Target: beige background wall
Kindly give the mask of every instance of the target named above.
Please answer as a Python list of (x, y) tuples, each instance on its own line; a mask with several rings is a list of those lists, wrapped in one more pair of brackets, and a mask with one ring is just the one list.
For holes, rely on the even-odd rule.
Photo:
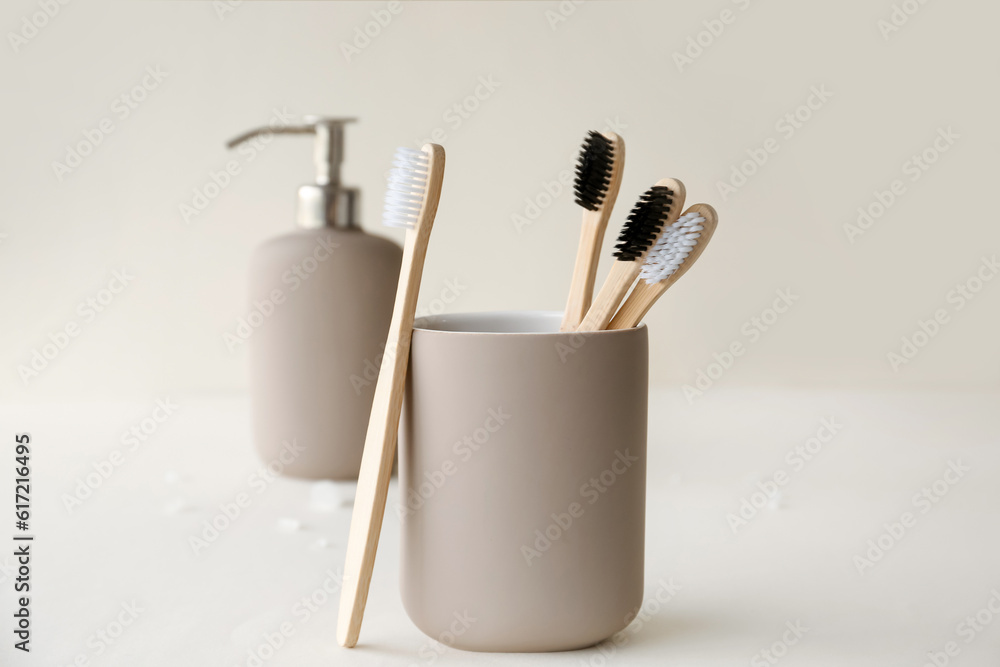
[[(450, 164), (421, 298), (423, 310), (457, 290), (449, 310), (562, 308), (575, 250), (579, 214), (568, 191), (547, 198), (546, 186), (571, 167), (586, 129), (618, 129), (629, 146), (615, 229), (637, 195), (662, 175), (683, 178), (692, 201), (709, 201), (721, 212), (720, 232), (700, 263), (651, 313), (653, 379), (659, 384), (690, 384), (735, 342), (744, 350), (715, 385), (750, 383), (887, 387), (998, 388), (1000, 280), (987, 281), (971, 301), (954, 291), (1000, 250), (1000, 232), (993, 203), (999, 146), (996, 36), (1000, 7), (984, 0), (952, 3), (887, 0), (811, 3), (782, 0), (649, 3), (615, 2), (405, 3), (389, 14), (388, 3), (131, 3), (42, 1), (55, 16), (38, 18), (38, 0), (15, 0), (0, 9), (3, 159), (0, 163), (0, 350), (0, 396), (27, 399), (245, 390), (246, 351), (229, 351), (223, 339), (246, 311), (245, 274), (249, 253), (263, 238), (292, 229), (295, 186), (312, 178), (309, 140), (291, 137), (270, 143), (254, 157), (225, 151), (223, 141), (272, 117), (273, 111), (357, 115), (362, 122), (350, 129), (346, 180), (364, 187), (364, 222), (379, 235), (384, 172), (395, 145), (414, 145), (440, 127)], [(232, 159), (241, 172), (189, 223), (178, 210)], [(75, 324), (79, 331), (41, 373), (24, 383), (17, 371), (55, 333)], [(894, 370), (888, 357), (936, 314), (943, 323), (909, 362)], [(103, 122), (102, 141), (71, 173), (56, 174), (52, 165)], [(893, 204), (851, 243), (846, 228), (897, 181)], [(122, 270), (135, 277), (98, 313), (85, 306)], [(391, 21), (348, 59), (344, 50), (374, 13)], [(765, 331), (755, 326), (782, 289), (796, 301)], [(735, 191), (719, 192), (746, 159), (768, 157)], [(925, 151), (936, 160), (923, 171), (911, 160)], [(459, 116), (454, 104), (477, 108)]]

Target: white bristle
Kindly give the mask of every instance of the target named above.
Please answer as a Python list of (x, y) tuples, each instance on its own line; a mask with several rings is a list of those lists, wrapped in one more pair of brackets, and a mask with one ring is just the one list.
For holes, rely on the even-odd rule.
[(383, 216), (383, 224), (391, 227), (414, 228), (423, 203), (428, 175), (429, 155), (422, 150), (401, 147), (396, 150), (392, 168), (389, 174)]
[(704, 229), (700, 224), (706, 220), (699, 213), (691, 212), (682, 216), (672, 225), (664, 230), (657, 242), (649, 252), (640, 273), (640, 277), (648, 284), (652, 284), (660, 282), (676, 272), (685, 261), (700, 237), (700, 232)]

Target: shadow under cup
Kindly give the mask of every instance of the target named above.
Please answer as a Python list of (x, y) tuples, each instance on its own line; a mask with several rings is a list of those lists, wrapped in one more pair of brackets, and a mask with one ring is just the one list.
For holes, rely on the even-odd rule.
[(643, 588), (648, 362), (647, 328), (581, 333), (558, 333), (561, 313), (503, 312), (436, 316), (417, 320), (413, 334), (400, 443), (401, 592), (407, 614), (424, 633), (447, 645), (466, 650), (524, 652), (568, 650), (590, 646), (615, 634), (631, 621), (642, 602)]

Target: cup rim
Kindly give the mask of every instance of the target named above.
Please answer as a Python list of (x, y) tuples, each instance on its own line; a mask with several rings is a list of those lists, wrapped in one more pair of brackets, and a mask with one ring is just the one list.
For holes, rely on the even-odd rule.
[[(644, 322), (630, 329), (592, 331), (586, 332), (563, 332), (558, 330), (563, 316), (562, 311), (528, 310), (498, 310), (440, 314), (421, 317), (416, 319), (413, 326), (414, 331), (438, 334), (487, 336), (563, 336), (626, 335), (646, 328)], [(472, 328), (441, 328), (450, 325), (454, 326), (458, 323), (465, 323), (466, 327), (497, 320), (497, 318), (531, 320), (537, 323), (544, 323), (555, 328), (551, 330), (513, 330), (509, 331), (479, 330)]]

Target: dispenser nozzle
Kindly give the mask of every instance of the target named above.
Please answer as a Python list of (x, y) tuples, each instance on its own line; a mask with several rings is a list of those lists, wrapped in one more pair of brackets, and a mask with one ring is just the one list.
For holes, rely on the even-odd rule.
[(302, 125), (264, 126), (246, 132), (230, 140), (226, 145), (230, 149), (257, 136), (273, 134), (315, 134), (314, 158), (316, 173), (315, 185), (303, 185), (299, 191), (299, 204), (298, 221), (301, 226), (310, 228), (326, 226), (357, 227), (355, 216), (358, 193), (357, 189), (342, 187), (340, 173), (344, 155), (344, 137), (343, 128), (345, 124), (355, 122), (357, 118), (343, 118), (312, 116), (304, 116)]

